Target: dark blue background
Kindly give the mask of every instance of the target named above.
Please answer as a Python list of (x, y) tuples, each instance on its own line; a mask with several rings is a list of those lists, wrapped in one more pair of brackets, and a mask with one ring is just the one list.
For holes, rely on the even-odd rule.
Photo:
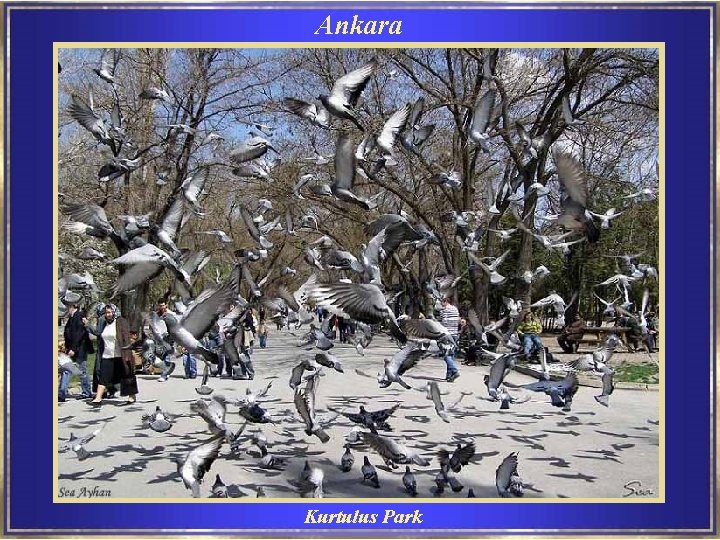
[[(98, 10), (84, 9), (13, 10), (10, 17), (11, 57), (11, 167), (6, 179), (6, 205), (11, 215), (11, 306), (7, 331), (11, 332), (11, 347), (6, 353), (11, 390), (11, 468), (4, 476), (11, 484), (12, 501), (6, 529), (105, 529), (116, 535), (119, 529), (300, 529), (310, 504), (218, 505), (84, 505), (52, 504), (52, 400), (55, 392), (50, 383), (48, 360), (54, 356), (50, 326), (53, 283), (52, 206), (53, 78), (52, 45), (54, 41), (151, 42), (313, 42), (328, 41), (497, 42), (628, 41), (666, 42), (666, 240), (665, 283), (667, 402), (666, 455), (666, 504), (478, 504), (391, 504), (392, 508), (410, 510), (420, 507), (424, 515), (423, 529), (471, 529), (491, 531), (510, 529), (676, 529), (672, 533), (714, 527), (709, 498), (713, 490), (709, 430), (711, 349), (708, 337), (710, 252), (711, 165), (710, 62), (710, 25), (715, 26), (713, 11), (691, 9), (542, 9), (406, 10), (391, 12), (379, 10), (243, 10), (230, 8), (193, 10)], [(313, 36), (324, 17), (349, 18), (357, 11), (365, 19), (403, 19), (402, 36)], [(321, 504), (322, 511), (355, 510), (382, 513), (387, 504)]]

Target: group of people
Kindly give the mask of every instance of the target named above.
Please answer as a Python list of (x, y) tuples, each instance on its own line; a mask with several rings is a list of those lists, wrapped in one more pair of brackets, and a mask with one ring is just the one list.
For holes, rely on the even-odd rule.
[[(68, 309), (60, 349), (72, 360), (72, 366), (59, 364), (58, 399), (61, 403), (67, 400), (72, 373), (77, 373), (80, 379), (80, 399), (86, 399), (92, 407), (100, 407), (104, 398), (114, 397), (117, 392), (126, 399), (125, 404), (134, 403), (139, 392), (136, 373), (150, 374), (160, 369), (159, 382), (166, 382), (175, 369), (177, 357), (175, 347), (168, 336), (165, 344), (155, 343), (154, 358), (149, 363), (138, 353), (143, 347), (143, 339), (138, 339), (138, 331), (130, 329), (127, 319), (121, 316), (120, 309), (112, 303), (102, 304), (98, 308), (96, 325), (92, 325), (80, 307), (81, 296), (69, 292), (61, 300)], [(236, 326), (220, 329), (216, 327), (202, 338), (201, 343), (208, 349), (217, 353), (218, 363), (210, 373), (214, 376), (226, 376), (233, 379), (252, 380), (255, 374), (252, 357), (256, 340), (260, 348), (266, 348), (269, 331), (264, 313), (248, 308), (241, 316)], [(198, 374), (198, 359), (192, 352), (180, 347), (179, 358), (182, 362), (185, 378), (196, 378)], [(235, 340), (240, 362), (234, 362), (224, 353), (224, 340)], [(160, 318), (168, 312), (167, 302), (162, 300), (157, 303), (156, 312)], [(88, 356), (96, 353), (95, 365), (91, 374), (88, 368)], [(96, 336), (95, 346), (90, 336)]]
[[(155, 357), (157, 364), (146, 365), (136, 360), (137, 351), (143, 346), (137, 332), (132, 330), (116, 305), (108, 302), (98, 310), (97, 324), (93, 327), (79, 307), (80, 296), (69, 292), (61, 301), (67, 306), (67, 320), (64, 330), (62, 347), (73, 363), (80, 378), (81, 398), (88, 399), (91, 406), (99, 407), (105, 397), (112, 397), (118, 392), (127, 399), (126, 404), (135, 402), (138, 391), (136, 368), (148, 373), (156, 365), (163, 366), (158, 381), (166, 382), (176, 366), (175, 348), (155, 343)], [(266, 348), (269, 331), (264, 312), (248, 308), (241, 316), (236, 326), (211, 330), (201, 341), (204, 346), (218, 354), (218, 365), (210, 372), (214, 376), (245, 380), (253, 380), (255, 373), (252, 357), (256, 339), (260, 348)], [(472, 328), (449, 298), (443, 298), (439, 307), (439, 320), (452, 338), (452, 343), (441, 344), (442, 355), (446, 364), (445, 381), (454, 382), (460, 375), (455, 355), (466, 355), (475, 348), (477, 339)], [(648, 352), (655, 352), (657, 344), (658, 322), (653, 311), (647, 315), (647, 326), (643, 330), (635, 317), (620, 316), (615, 319), (615, 326), (625, 328), (625, 337), (630, 347), (636, 351), (640, 342), (646, 345)], [(530, 359), (545, 348), (541, 339), (542, 324), (534, 312), (526, 311), (516, 329), (525, 358)], [(588, 326), (579, 312), (571, 322), (564, 327), (557, 339), (558, 344), (565, 353), (575, 353)], [(198, 361), (196, 356), (182, 347), (180, 355), (186, 378), (196, 378), (198, 374)], [(351, 324), (336, 316), (332, 326), (335, 331), (335, 338), (343, 342), (354, 329)], [(69, 369), (60, 367), (58, 397), (61, 402), (67, 399), (71, 373)], [(225, 340), (235, 340), (241, 361), (233, 362), (224, 352)], [(91, 379), (87, 365), (88, 355), (96, 351), (90, 335), (96, 336), (97, 349), (95, 367)], [(156, 313), (161, 317), (168, 312), (167, 303), (162, 299), (156, 306)], [(290, 324), (290, 319), (281, 315), (275, 317), (279, 329)], [(331, 315), (319, 307), (315, 312), (320, 322)]]
[[(439, 320), (452, 336), (456, 346), (444, 354), (446, 365), (446, 381), (451, 382), (459, 378), (459, 370), (455, 361), (458, 354), (466, 357), (468, 363), (477, 363), (476, 351), (478, 338), (474, 330), (460, 314), (458, 308), (454, 306), (449, 298), (442, 298), (439, 312)], [(631, 351), (637, 352), (641, 343), (645, 345), (648, 353), (657, 352), (658, 322), (655, 313), (651, 311), (646, 316), (647, 328), (641, 328), (637, 317), (620, 315), (614, 319), (614, 327), (625, 328), (624, 336)], [(542, 324), (535, 312), (528, 310), (523, 315), (516, 329), (522, 352), (528, 360), (534, 361), (539, 353), (545, 348), (541, 338)], [(577, 352), (588, 326), (580, 313), (576, 313), (570, 323), (564, 326), (557, 338), (557, 343), (564, 353), (572, 354)], [(496, 339), (488, 335), (488, 341)]]
[[(135, 403), (138, 387), (135, 372), (135, 361), (131, 350), (132, 340), (127, 320), (123, 318), (117, 306), (109, 303), (104, 306), (95, 326), (91, 325), (83, 312), (79, 310), (79, 297), (66, 295), (62, 300), (67, 307), (68, 318), (63, 333), (63, 347), (66, 353), (72, 360), (80, 375), (81, 392), (80, 397), (90, 400), (90, 404), (95, 407), (100, 406), (104, 397), (115, 395), (117, 386), (121, 396), (127, 396), (126, 404)], [(67, 399), (71, 373), (70, 369), (61, 369), (58, 400), (63, 401)], [(96, 351), (96, 359), (91, 382), (87, 367), (88, 355)], [(97, 337), (97, 352), (90, 338), (91, 334)]]

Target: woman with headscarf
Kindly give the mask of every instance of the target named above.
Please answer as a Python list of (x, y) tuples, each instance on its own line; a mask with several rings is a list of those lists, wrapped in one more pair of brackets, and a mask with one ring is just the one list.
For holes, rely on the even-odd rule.
[(137, 383), (134, 370), (134, 361), (130, 347), (129, 329), (127, 320), (121, 317), (119, 308), (113, 304), (105, 304), (103, 315), (98, 317), (98, 323), (96, 327), (90, 326), (87, 319), (82, 319), (89, 332), (98, 337), (95, 373), (97, 374), (97, 388), (95, 398), (89, 403), (95, 407), (99, 407), (108, 388), (113, 388), (115, 384), (120, 383), (122, 396), (128, 396), (127, 403), (134, 403), (138, 392)]

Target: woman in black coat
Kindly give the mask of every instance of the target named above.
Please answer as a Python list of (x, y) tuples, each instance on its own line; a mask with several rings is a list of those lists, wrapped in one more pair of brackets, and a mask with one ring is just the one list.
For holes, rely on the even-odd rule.
[(89, 325), (87, 319), (82, 319), (89, 332), (98, 337), (95, 370), (97, 377), (97, 389), (95, 397), (90, 403), (96, 407), (101, 405), (103, 397), (108, 388), (112, 388), (115, 384), (120, 383), (121, 387), (121, 395), (128, 396), (127, 403), (134, 403), (138, 392), (137, 383), (134, 370), (134, 360), (130, 346), (129, 329), (127, 320), (121, 317), (119, 309), (114, 304), (107, 304), (104, 309), (104, 316), (99, 318), (97, 326), (93, 327)]

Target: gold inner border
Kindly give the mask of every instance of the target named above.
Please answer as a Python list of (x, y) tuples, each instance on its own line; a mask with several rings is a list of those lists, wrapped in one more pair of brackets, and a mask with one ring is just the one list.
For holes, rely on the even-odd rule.
[[(659, 160), (661, 164), (658, 205), (660, 235), (660, 281), (659, 285), (661, 338), (661, 344), (664, 336), (664, 297), (665, 293), (664, 270), (665, 215), (664, 208), (664, 110), (665, 58), (664, 43), (612, 43), (610, 48), (650, 48), (658, 50), (660, 79), (659, 83)], [(660, 387), (658, 394), (661, 444), (658, 453), (659, 472), (658, 476), (659, 486), (657, 497), (627, 498), (617, 497), (595, 498), (530, 498), (514, 500), (491, 498), (479, 498), (475, 500), (453, 499), (453, 503), (471, 504), (478, 501), (534, 503), (560, 502), (567, 503), (603, 503), (607, 502), (650, 503), (665, 503), (664, 452), (664, 414), (665, 410), (664, 395), (664, 348), (661, 346), (659, 355), (660, 373)], [(260, 501), (250, 498), (232, 499), (154, 498), (57, 498), (57, 470), (54, 470), (54, 503), (162, 502), (227, 504), (228, 503), (245, 504), (261, 502), (308, 503), (304, 499), (264, 498)], [(599, 47), (608, 48), (606, 43), (558, 43), (541, 45), (526, 43), (478, 43), (406, 43), (400, 44), (384, 43), (372, 44), (374, 48), (397, 48), (401, 47), (432, 48), (494, 47), (501, 45), (505, 48), (524, 48)], [(166, 42), (153, 44), (150, 48), (196, 48), (205, 47), (259, 49), (302, 48), (339, 48), (333, 43), (290, 43), (281, 47), (276, 43), (247, 43), (239, 42), (187, 43)], [(53, 66), (57, 65), (59, 49), (116, 48), (148, 48), (146, 44), (131, 42), (116, 43), (86, 42), (71, 43), (65, 42), (55, 42), (53, 53)], [(56, 259), (58, 252), (57, 194), (58, 188), (58, 172), (56, 167), (53, 172), (54, 186), (54, 252)], [(314, 501), (318, 503), (355, 502), (376, 502), (381, 499), (407, 503), (407, 498), (378, 499), (374, 498), (334, 498)], [(57, 74), (55, 74), (53, 91), (54, 115), (54, 127), (57, 134), (58, 112)], [(57, 441), (57, 401), (54, 405), (55, 421), (53, 428), (56, 445), (54, 458), (54, 468), (58, 466)], [(412, 502), (433, 503), (448, 503), (431, 497), (415, 497)], [(369, 48), (367, 43), (343, 43), (341, 48)], [(58, 141), (54, 136), (54, 163), (57, 163)], [(53, 320), (56, 349), (58, 336), (55, 316)], [(58, 299), (54, 298), (54, 317), (57, 312)]]
[[(5, 65), (8, 69), (6, 97), (4, 113), (9, 110), (9, 60), (10, 38), (10, 19), (12, 10), (25, 9), (98, 9), (102, 6), (87, 6), (67, 5), (71, 2), (55, 2), (62, 5), (57, 7), (49, 6), (21, 6), (17, 5), (9, 6), (6, 12), (5, 28), (7, 29), (6, 44)], [(634, 5), (632, 9), (661, 9), (704, 10), (708, 12), (710, 23), (710, 71), (711, 75), (710, 86), (712, 91), (714, 84), (714, 69), (716, 65), (715, 47), (713, 23), (714, 6), (707, 6), (687, 5), (682, 7), (677, 5), (669, 6), (658, 5), (644, 6)], [(471, 0), (471, 5), (456, 6), (438, 5), (428, 6), (427, 2), (418, 2), (411, 6), (400, 5), (396, 4), (392, 5), (393, 10), (402, 9), (494, 9), (534, 9), (538, 6), (527, 5), (515, 6), (496, 5), (492, 6), (478, 5)], [(661, 101), (660, 158), (660, 176), (661, 188), (659, 198), (660, 212), (664, 214), (664, 201), (663, 194), (665, 169), (664, 164), (664, 120), (663, 116), (664, 108), (664, 48), (661, 52), (661, 80), (660, 97)], [(3, 487), (7, 495), (7, 503), (6, 526), (9, 531), (46, 532), (55, 531), (68, 533), (77, 532), (90, 532), (90, 530), (48, 529), (11, 529), (9, 519), (10, 500), (9, 485), (5, 483), (6, 477), (3, 470)], [(613, 2), (600, 2), (601, 5), (590, 6), (574, 5), (570, 1), (560, 0), (561, 6), (543, 6), (543, 9), (607, 9), (613, 5), (621, 5), (629, 3), (622, 0)], [(114, 9), (186, 9), (191, 6), (172, 6), (153, 5), (149, 6), (113, 6)], [(259, 6), (250, 2), (235, 2), (233, 8), (272, 9), (286, 9), (290, 6)], [(714, 492), (711, 490), (710, 497), (711, 522), (709, 529), (692, 529), (692, 531), (698, 531), (713, 530), (717, 509), (714, 502)], [(660, 417), (663, 440), (659, 450), (659, 461), (664, 463), (664, 431), (665, 411), (663, 406), (660, 410)], [(665, 320), (664, 303), (664, 281), (660, 290), (661, 302), (661, 338), (664, 342), (664, 324)], [(7, 256), (1, 253), (0, 258), (4, 263), (7, 274), (7, 282), (4, 277), (0, 277), (0, 281), (4, 286), (9, 280), (9, 241), (7, 246)], [(8, 333), (5, 338), (5, 348), (0, 354), (0, 363), (7, 371), (9, 364), (5, 360), (10, 338)], [(57, 120), (57, 78), (54, 76), (54, 129), (56, 134)], [(715, 408), (711, 402), (711, 454), (714, 450), (714, 439), (715, 433), (713, 428)], [(55, 453), (55, 458), (53, 466), (55, 479), (57, 483), (57, 422), (54, 423), (54, 434), (56, 442)], [(370, 532), (375, 532), (382, 534), (393, 532), (411, 533), (410, 529), (384, 529)], [(195, 9), (231, 9), (221, 5), (215, 6), (195, 5)], [(719, 359), (715, 357), (715, 363), (711, 362), (711, 390), (717, 390), (717, 387), (713, 388), (714, 368)], [(57, 206), (57, 173), (54, 171), (54, 206)], [(318, 532), (333, 532), (338, 536), (342, 536), (342, 530), (334, 529), (313, 529)], [(714, 351), (713, 342), (714, 314), (711, 310), (710, 316), (711, 328), (711, 346)], [(664, 227), (661, 227), (661, 257), (664, 263)], [(715, 179), (711, 170), (711, 210), (713, 202), (712, 197), (713, 186), (712, 180), (720, 180), (720, 175), (715, 174)], [(293, 6), (293, 9), (318, 9), (324, 6), (316, 5), (314, 6)], [(9, 443), (9, 425), (3, 417), (2, 422), (5, 429), (5, 436)], [(9, 231), (9, 210), (4, 213), (4, 205), (0, 212), (0, 217), (5, 213), (7, 230)], [(664, 384), (664, 358), (661, 358), (660, 367), (660, 376)], [(661, 529), (666, 535), (684, 531), (680, 529)], [(53, 66), (56, 66), (58, 45), (54, 43), (53, 54), (54, 59)], [(603, 529), (607, 532), (629, 532), (633, 529)], [(469, 530), (454, 529), (456, 536), (469, 534)], [(712, 92), (711, 93), (711, 119), (716, 112)], [(6, 382), (7, 396), (10, 396), (9, 377), (3, 377), (2, 382)], [(352, 45), (341, 43), (333, 43), (324, 45), (330, 47), (342, 46), (347, 47)], [(0, 148), (0, 154), (7, 156), (6, 167), (9, 167), (9, 146), (8, 153), (4, 154), (4, 148)], [(716, 150), (714, 139), (711, 125), (711, 151)], [(364, 43), (359, 46), (388, 46), (384, 44), (373, 43)], [(661, 490), (664, 496), (664, 468), (661, 466), (662, 484)], [(57, 223), (54, 229), (55, 250), (57, 253)], [(412, 532), (443, 532), (439, 528), (431, 531), (416, 529)], [(720, 209), (720, 192), (715, 201), (715, 208)], [(57, 156), (57, 140), (53, 135), (55, 159)], [(715, 231), (713, 224), (714, 215), (711, 211), (711, 233)], [(5, 310), (9, 309), (9, 292), (8, 288)], [(714, 272), (711, 272), (711, 286), (716, 282)], [(54, 340), (57, 340), (57, 332), (54, 321), (53, 326)], [(715, 337), (720, 339), (720, 328), (715, 328)], [(9, 447), (4, 439), (0, 444), (4, 450)], [(324, 44), (311, 43), (307, 44), (313, 47), (320, 47)], [(7, 124), (8, 131), (6, 141), (6, 146), (9, 141), (9, 118)], [(714, 256), (711, 261), (711, 266), (714, 270), (716, 262)], [(4, 175), (0, 175), (0, 185), (4, 186)], [(711, 469), (711, 483), (715, 478), (715, 471)], [(373, 1), (374, 7), (387, 3)], [(53, 309), (57, 311), (57, 297), (53, 303)], [(649, 533), (652, 529), (635, 530), (635, 531)], [(57, 419), (57, 402), (54, 406), (54, 415)], [(4, 323), (7, 318), (4, 312), (0, 317)], [(6, 195), (9, 200), (9, 193), (10, 187), (8, 182)], [(411, 46), (408, 42), (393, 46)], [(269, 533), (280, 530), (265, 529), (264, 532)], [(283, 528), (282, 532), (289, 533), (294, 530)], [(57, 268), (54, 264), (54, 277), (57, 278)], [(5, 404), (9, 416), (9, 400)], [(307, 529), (296, 529), (297, 532), (307, 532)], [(713, 253), (713, 239), (711, 239), (711, 256)], [(346, 0), (339, 0), (336, 4), (344, 4)], [(112, 502), (124, 502), (120, 499), (113, 499)], [(342, 502), (344, 499), (334, 499), (333, 502)], [(162, 502), (173, 502), (169, 499), (162, 499)], [(711, 302), (715, 300), (711, 289)], [(560, 532), (560, 528), (547, 531)], [(502, 43), (501, 46), (508, 47), (509, 43)], [(7, 459), (8, 467), (10, 462), (10, 457), (8, 454)], [(127, 4), (133, 4), (135, 0), (129, 0)], [(547, 43), (539, 46), (546, 47), (551, 46)], [(140, 528), (139, 532), (151, 532)], [(205, 529), (201, 531), (213, 532), (214, 530)], [(601, 502), (602, 500), (596, 499), (592, 502)], [(251, 44), (255, 46), (268, 46), (266, 45)], [(664, 391), (661, 399), (664, 403)], [(714, 461), (710, 467), (714, 470)], [(720, 225), (717, 230), (720, 236)], [(567, 528), (563, 532), (571, 532)], [(576, 529), (578, 533), (584, 529)], [(327, 10), (335, 7), (328, 6)], [(428, 44), (421, 44), (421, 46), (428, 46)], [(664, 272), (662, 272), (661, 280), (664, 276)], [(569, 46), (568, 42), (562, 45)], [(281, 44), (285, 47), (290, 44)], [(459, 46), (457, 43), (450, 46)], [(3, 113), (3, 122), (6, 117)], [(712, 164), (714, 169), (715, 164), (713, 160)], [(349, 499), (356, 502), (358, 499)], [(638, 502), (647, 502), (645, 499)], [(356, 9), (360, 10), (365, 8), (361, 7)], [(622, 502), (630, 502), (623, 499)], [(81, 500), (75, 502), (87, 502)], [(163, 47), (168, 45), (162, 43)], [(288, 501), (281, 499), (284, 503)], [(222, 530), (229, 532), (233, 530)], [(378, 501), (373, 498), (373, 502)], [(128, 532), (133, 531), (128, 528)], [(149, 502), (144, 500), (141, 502)], [(243, 529), (235, 529), (241, 531)], [(244, 45), (249, 48), (249, 45)]]

